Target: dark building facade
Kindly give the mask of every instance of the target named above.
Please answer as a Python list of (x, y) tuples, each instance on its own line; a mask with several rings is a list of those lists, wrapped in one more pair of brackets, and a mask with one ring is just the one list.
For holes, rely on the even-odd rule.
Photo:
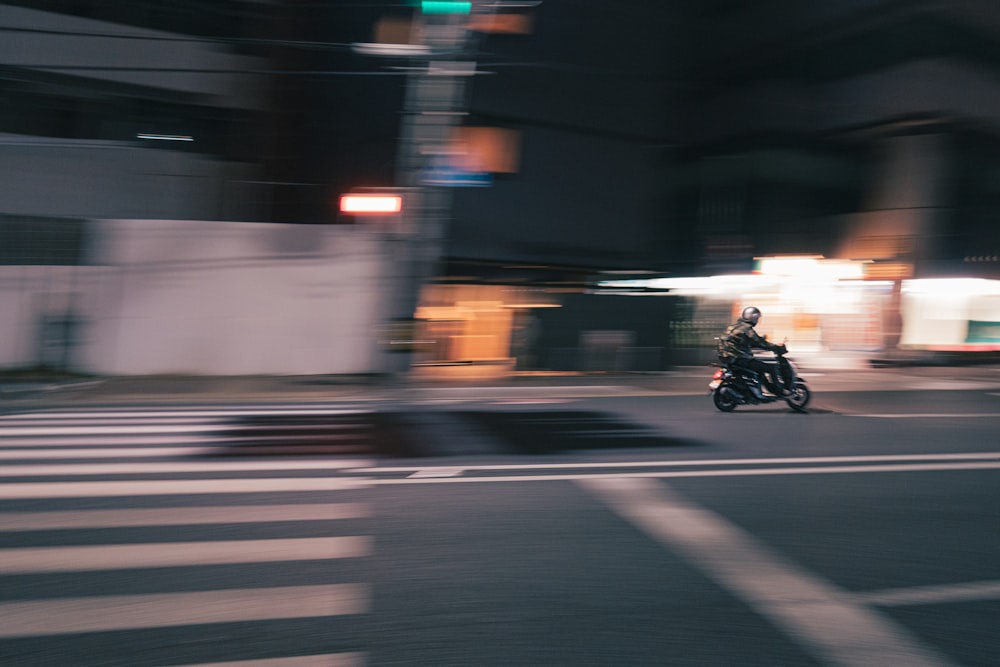
[(1000, 26), (989, 2), (794, 2), (602, 3), (581, 1), (535, 7), (535, 29), (530, 36), (485, 36), (480, 50), (498, 64), (494, 75), (477, 78), (471, 96), (469, 122), (500, 123), (520, 130), (523, 141), (521, 171), (497, 179), (488, 191), (464, 190), (457, 192), (449, 255), (649, 270), (679, 275), (747, 270), (755, 256), (791, 253), (912, 262), (916, 275), (936, 275), (954, 271), (996, 276), (997, 237), (991, 217), (1000, 93), (997, 83)]
[[(440, 225), (433, 234), (432, 282), (521, 286), (580, 293), (602, 277), (632, 275), (697, 276), (749, 272), (759, 257), (792, 254), (867, 261), (874, 277), (897, 281), (910, 277), (961, 276), (1000, 278), (1000, 228), (993, 222), (1000, 198), (1000, 16), (991, 0), (734, 1), (563, 0), (452, 3), (467, 16), (430, 17), (420, 3), (184, 0), (176, 3), (45, 0), (0, 4), (0, 80), (6, 104), (0, 112), (2, 214), (9, 230), (65, 228), (66, 220), (107, 217), (210, 219), (326, 224), (353, 222), (337, 214), (337, 195), (359, 187), (415, 186), (433, 194)], [(419, 116), (435, 116), (462, 141), (425, 152), (413, 133)], [(476, 158), (478, 166), (455, 163), (457, 153)], [(372, 51), (372, 43), (404, 48)], [(442, 40), (448, 25), (462, 30)]]
[[(565, 0), (476, 4), (462, 49), (447, 58), (476, 63), (456, 104), (461, 126), (506, 129), (514, 139), (514, 167), (492, 174), (487, 187), (448, 187), (452, 208), (443, 252), (457, 271), (513, 264), (562, 268), (555, 277), (597, 269), (648, 270), (680, 275), (744, 269), (753, 256), (790, 252), (863, 256), (892, 236), (931, 272), (959, 262), (987, 272), (1000, 250), (991, 220), (1000, 160), (995, 149), (1000, 115), (1000, 20), (991, 2), (976, 0), (949, 3), (879, 0), (828, 3), (797, 0), (672, 2)], [(35, 211), (12, 202), (3, 213), (133, 215), (192, 217), (335, 223), (337, 195), (356, 186), (397, 186), (408, 72), (427, 61), (414, 56), (372, 57), (355, 46), (386, 38), (388, 21), (404, 25), (420, 12), (418, 3), (183, 2), (170, 4), (44, 1), (5, 3), (4, 105), (0, 126), (8, 141), (45, 140), (56, 154), (82, 155), (96, 142), (116, 142), (121, 163), (108, 181), (134, 180), (131, 192), (165, 187), (132, 165), (145, 159), (177, 189), (201, 183), (183, 206), (155, 205), (158, 200), (48, 203)], [(194, 142), (136, 140), (148, 134), (195, 138)]]

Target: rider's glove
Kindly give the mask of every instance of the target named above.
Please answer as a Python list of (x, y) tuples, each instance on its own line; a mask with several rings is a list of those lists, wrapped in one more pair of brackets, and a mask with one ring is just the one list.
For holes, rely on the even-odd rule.
[(783, 344), (779, 345), (774, 346), (774, 352), (775, 352), (779, 354), (783, 354), (787, 353), (787, 346)]

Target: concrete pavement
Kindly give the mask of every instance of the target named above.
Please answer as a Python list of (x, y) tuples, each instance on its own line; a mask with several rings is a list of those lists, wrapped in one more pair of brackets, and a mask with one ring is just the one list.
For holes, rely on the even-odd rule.
[[(489, 380), (439, 381), (388, 378), (376, 376), (303, 375), (287, 376), (142, 376), (91, 378), (58, 378), (12, 381), (0, 379), (0, 405), (8, 409), (40, 408), (46, 405), (184, 401), (405, 401), (419, 399), (466, 400), (503, 397), (575, 397), (629, 395), (676, 395), (705, 393), (714, 369), (710, 366), (677, 368), (659, 373), (519, 373)], [(875, 369), (799, 369), (815, 392), (866, 390), (947, 389), (1000, 389), (1000, 364), (987, 365), (903, 367)]]

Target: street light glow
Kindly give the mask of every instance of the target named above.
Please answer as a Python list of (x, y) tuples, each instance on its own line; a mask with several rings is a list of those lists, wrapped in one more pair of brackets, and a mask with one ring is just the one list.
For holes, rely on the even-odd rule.
[(340, 196), (340, 209), (341, 213), (360, 214), (387, 214), (400, 213), (402, 206), (402, 197), (398, 195), (374, 194), (353, 194)]

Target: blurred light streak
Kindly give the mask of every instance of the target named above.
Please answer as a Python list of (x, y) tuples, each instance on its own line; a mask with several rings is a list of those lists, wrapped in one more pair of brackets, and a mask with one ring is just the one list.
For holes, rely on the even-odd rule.
[(668, 290), (676, 295), (700, 295), (705, 296), (730, 294), (735, 290), (741, 291), (751, 288), (776, 287), (780, 282), (776, 277), (758, 274), (729, 274), (703, 277), (689, 277), (661, 278), (645, 280), (623, 280), (603, 281), (598, 284), (600, 288), (648, 288), (658, 290)]
[(864, 277), (866, 263), (849, 260), (826, 260), (818, 256), (788, 257), (762, 257), (758, 261), (758, 270), (761, 274), (793, 277), (800, 280), (821, 281), (833, 281), (847, 279), (859, 279)]
[(194, 142), (194, 137), (187, 135), (175, 135), (153, 134), (140, 133), (136, 135), (138, 139), (151, 140), (173, 141), (190, 142)]
[(0, 26), (0, 32), (8, 32), (107, 39), (133, 40), (147, 42), (170, 42), (224, 44), (238, 44), (280, 46), (307, 49), (347, 50), (354, 46), (350, 43), (238, 37), (210, 37), (186, 35), (141, 34), (72, 30), (63, 30), (47, 28)]
[(388, 56), (425, 57), (431, 55), (431, 49), (427, 45), (417, 44), (375, 43), (354, 43), (351, 47), (354, 52), (362, 55), (381, 56)]
[(992, 280), (980, 278), (934, 278), (930, 279), (917, 279), (904, 281), (902, 289), (905, 293), (916, 294), (953, 296), (957, 295), (972, 296), (989, 296), (1000, 295), (1000, 280)]

